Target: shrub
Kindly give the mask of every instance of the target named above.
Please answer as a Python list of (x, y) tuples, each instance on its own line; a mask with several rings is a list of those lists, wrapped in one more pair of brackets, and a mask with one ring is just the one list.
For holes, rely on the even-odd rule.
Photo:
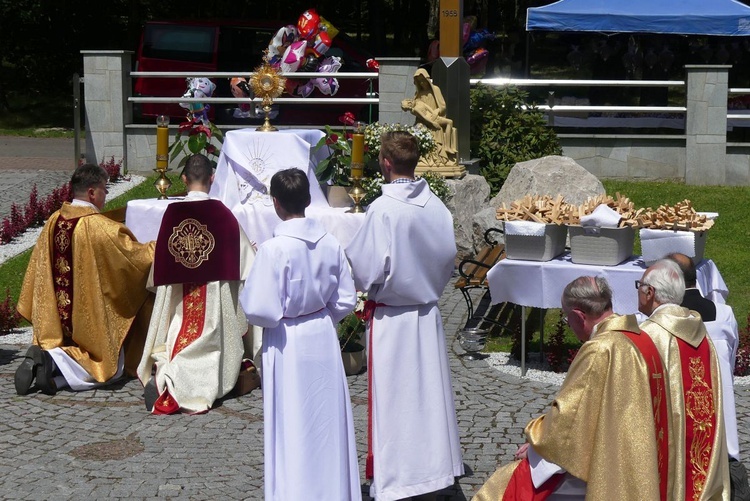
[(737, 377), (750, 375), (750, 315), (747, 316), (745, 327), (739, 331), (739, 345), (736, 358), (734, 374)]
[(491, 87), (479, 84), (471, 92), (470, 96), (471, 108), (471, 128), (470, 132), (472, 156), (479, 158), (482, 163), (481, 173), (490, 185), (493, 196), (500, 190), (510, 170), (516, 163), (550, 155), (560, 155), (562, 151), (558, 138), (553, 129), (547, 126), (542, 112), (532, 106), (527, 105), (528, 94), (513, 86)]
[(0, 305), (0, 335), (7, 334), (19, 326), (21, 318), (20, 314), (17, 312), (15, 303), (12, 299), (9, 288), (6, 288), (6, 296), (4, 301)]
[(122, 161), (115, 162), (114, 156), (112, 156), (109, 161), (99, 163), (101, 167), (104, 168), (109, 175), (109, 182), (116, 182), (121, 176), (121, 169)]
[(555, 325), (555, 330), (551, 335), (546, 347), (547, 354), (546, 355), (547, 361), (551, 369), (555, 372), (565, 372), (567, 368), (572, 360), (571, 351), (565, 344), (565, 322), (562, 313)]

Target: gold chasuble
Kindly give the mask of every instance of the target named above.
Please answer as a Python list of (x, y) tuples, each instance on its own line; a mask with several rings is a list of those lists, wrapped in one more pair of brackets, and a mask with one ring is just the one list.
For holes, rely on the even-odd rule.
[[(584, 343), (572, 363), (565, 380), (549, 411), (529, 423), (525, 429), (526, 439), (541, 457), (560, 466), (572, 475), (587, 483), (586, 500), (658, 500), (666, 498), (668, 479), (660, 478), (660, 467), (665, 476), (667, 471), (665, 462), (668, 455), (669, 418), (664, 369), (655, 348), (640, 331), (635, 316), (611, 315), (600, 323), (589, 341)], [(519, 462), (514, 462), (498, 470), (473, 498), (477, 501), (512, 499), (505, 490)]]
[(645, 321), (641, 324), (641, 328), (652, 338), (664, 361), (668, 376), (672, 414), (672, 427), (674, 440), (670, 439), (670, 477), (675, 479), (671, 500), (730, 500), (730, 486), (722, 401), (720, 373), (716, 353), (699, 315), (685, 308), (671, 304), (660, 307)]
[(88, 207), (74, 206), (66, 202), (46, 223), (34, 249), (26, 272), (17, 308), (20, 314), (33, 324), (33, 343), (46, 350), (60, 347), (78, 363), (98, 382), (105, 382), (116, 374), (120, 349), (125, 345), (126, 372), (133, 375), (139, 361), (148, 325), (153, 297), (145, 288), (154, 253), (154, 243), (140, 244), (127, 228)]

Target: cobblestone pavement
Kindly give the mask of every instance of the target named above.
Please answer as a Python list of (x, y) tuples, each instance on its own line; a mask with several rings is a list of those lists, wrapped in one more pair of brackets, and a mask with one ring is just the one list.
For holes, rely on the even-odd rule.
[[(53, 397), (37, 393), (22, 397), (15, 395), (12, 377), (27, 347), (0, 345), (0, 497), (8, 499), (92, 499), (125, 498), (242, 499), (258, 500), (263, 498), (263, 415), (260, 389), (238, 398), (228, 397), (209, 413), (202, 415), (151, 416), (143, 407), (141, 385), (136, 379), (91, 392), (62, 391)], [(558, 387), (510, 376), (489, 367), (485, 361), (469, 361), (460, 356), (462, 351), (455, 339), (455, 332), (463, 325), (465, 306), (460, 294), (449, 283), (440, 302), (447, 335), (464, 462), (468, 473), (452, 487), (440, 493), (440, 500), (468, 500), (500, 463), (507, 462), (522, 440), (522, 430), (527, 422), (546, 408)], [(366, 450), (366, 374), (349, 377), (361, 470)], [(750, 412), (750, 387), (738, 387), (736, 395), (741, 448), (747, 452), (750, 438), (746, 425)]]
[[(23, 397), (16, 396), (12, 377), (27, 347), (4, 344), (0, 336), (0, 499), (98, 499), (121, 498), (240, 499), (259, 500), (263, 498), (263, 420), (261, 392), (256, 390), (239, 398), (227, 397), (206, 415), (151, 416), (144, 409), (140, 383), (133, 379), (94, 391), (77, 393), (63, 390), (53, 397), (38, 393)], [(463, 324), (467, 308), (460, 294), (449, 283), (440, 302), (448, 344), (466, 475), (441, 493), (441, 500), (468, 500), (499, 464), (509, 461), (521, 439), (524, 425), (547, 407), (558, 387), (508, 375), (489, 367), (485, 361), (464, 360), (454, 335)], [(33, 182), (38, 183), (40, 194), (57, 186), (69, 178), (70, 170), (54, 161), (64, 161), (65, 154), (56, 153), (48, 139), (38, 158), (59, 158), (45, 165), (61, 165), (60, 171), (42, 171), (32, 162), (19, 160), (19, 140), (8, 147), (0, 136), (0, 219), (10, 210), (10, 203), (25, 200)], [(349, 377), (362, 479), (366, 446), (366, 374)], [(742, 451), (749, 451), (750, 386), (736, 388), (737, 413)]]

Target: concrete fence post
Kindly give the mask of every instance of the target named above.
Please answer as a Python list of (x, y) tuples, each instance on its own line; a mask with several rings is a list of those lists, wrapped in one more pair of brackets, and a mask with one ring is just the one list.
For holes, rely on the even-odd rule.
[(727, 139), (728, 73), (731, 65), (686, 65), (687, 81), (686, 147), (685, 182), (690, 185), (726, 185), (727, 155)]
[(132, 112), (127, 100), (131, 95), (131, 67), (132, 51), (114, 50), (83, 50), (82, 53), (84, 66), (84, 91), (86, 142), (86, 162), (97, 164), (112, 157), (117, 161), (123, 160), (123, 171), (127, 172), (127, 160), (125, 124), (132, 122)]

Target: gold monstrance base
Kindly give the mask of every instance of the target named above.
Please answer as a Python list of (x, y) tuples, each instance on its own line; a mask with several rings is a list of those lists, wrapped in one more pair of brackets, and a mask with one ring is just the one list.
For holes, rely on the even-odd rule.
[(272, 109), (272, 99), (268, 99), (268, 102), (264, 98), (263, 105), (263, 109), (265, 116), (265, 120), (263, 125), (256, 128), (257, 131), (269, 132), (278, 130), (276, 127), (271, 125), (269, 117)]
[(158, 198), (160, 200), (164, 200), (168, 198), (166, 194), (167, 190), (171, 187), (172, 183), (170, 179), (166, 176), (166, 169), (154, 169), (155, 172), (159, 173), (159, 177), (154, 183), (155, 188), (159, 191), (160, 195)]

